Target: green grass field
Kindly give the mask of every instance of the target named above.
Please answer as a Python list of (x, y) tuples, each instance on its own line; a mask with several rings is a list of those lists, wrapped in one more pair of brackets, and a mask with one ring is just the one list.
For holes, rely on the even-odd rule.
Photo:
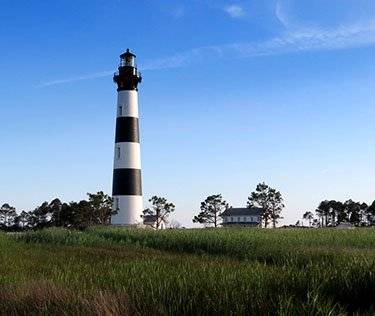
[(330, 229), (304, 230), (218, 229), (150, 231), (115, 228), (93, 228), (83, 232), (54, 229), (10, 235), (0, 234), (0, 313), (6, 315), (16, 314), (27, 315), (33, 314), (68, 315), (86, 314), (95, 315), (304, 315), (375, 315), (375, 229), (338, 230)]

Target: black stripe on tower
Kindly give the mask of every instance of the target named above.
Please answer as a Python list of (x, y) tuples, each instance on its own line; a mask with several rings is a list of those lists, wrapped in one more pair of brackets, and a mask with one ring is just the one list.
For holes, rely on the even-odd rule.
[(121, 168), (123, 169), (114, 169), (113, 176), (113, 189), (112, 196), (123, 195), (137, 195), (142, 196), (141, 179), (141, 169), (127, 169)]
[(134, 117), (118, 117), (116, 120), (116, 126), (115, 141), (116, 143), (123, 142), (130, 142), (139, 143), (139, 125), (138, 118)]

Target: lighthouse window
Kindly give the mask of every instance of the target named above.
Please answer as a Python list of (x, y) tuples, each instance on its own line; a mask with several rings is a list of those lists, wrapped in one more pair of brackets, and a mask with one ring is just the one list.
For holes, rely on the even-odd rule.
[(121, 106), (119, 106), (118, 109), (118, 116), (122, 116), (123, 110), (122, 111), (123, 107)]
[(115, 210), (118, 210), (119, 208), (119, 198), (115, 198), (115, 205), (114, 206)]
[(125, 57), (125, 65), (128, 66), (134, 67), (135, 65), (134, 57), (130, 55), (129, 55)]
[(117, 147), (116, 150), (116, 158), (119, 159), (120, 159), (121, 155), (121, 151), (120, 147)]

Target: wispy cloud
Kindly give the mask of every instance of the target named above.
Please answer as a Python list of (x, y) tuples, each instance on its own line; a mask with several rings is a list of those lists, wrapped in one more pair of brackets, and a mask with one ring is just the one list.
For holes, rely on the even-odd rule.
[(112, 75), (113, 75), (114, 71), (114, 70), (110, 71), (103, 71), (90, 74), (82, 75), (74, 77), (53, 80), (40, 83), (37, 87), (45, 87), (68, 83), (85, 80), (95, 79), (105, 77)]
[(244, 10), (241, 6), (237, 5), (228, 5), (230, 6), (226, 6), (223, 8), (224, 10), (230, 17), (235, 18), (239, 18), (244, 16), (245, 15), (245, 11)]
[(287, 32), (283, 35), (264, 42), (258, 43), (238, 44), (236, 50), (244, 57), (250, 57), (257, 56), (308, 51), (322, 51), (344, 49), (354, 48), (371, 45), (375, 44), (375, 20), (364, 24), (356, 24), (343, 26), (333, 29), (329, 29), (311, 28), (301, 29), (291, 32)]
[(345, 49), (367, 46), (375, 44), (375, 20), (362, 24), (356, 24), (343, 26), (333, 29), (322, 29), (318, 28), (312, 29), (300, 29), (296, 31), (283, 33), (282, 35), (265, 41), (257, 42), (245, 42), (195, 48), (195, 49), (164, 58), (150, 61), (145, 64), (144, 70), (149, 70), (180, 67), (209, 60), (210, 61), (228, 56), (232, 58), (249, 58), (253, 57), (310, 51), (321, 51)]
[(279, 0), (276, 2), (275, 11), (275, 15), (276, 17), (283, 26), (287, 28), (290, 26), (290, 19), (288, 15), (286, 14), (285, 9), (280, 0)]
[[(345, 25), (334, 29), (309, 28), (299, 29), (295, 31), (287, 31), (281, 35), (266, 41), (256, 42), (247, 42), (226, 44), (201, 47), (190, 50), (167, 57), (145, 61), (139, 68), (144, 71), (182, 67), (192, 64), (198, 64), (206, 61), (210, 62), (230, 56), (230, 58), (245, 58), (311, 51), (324, 51), (355, 48), (367, 46), (375, 44), (375, 20), (360, 24)], [(41, 83), (38, 87), (45, 87), (60, 84), (98, 78), (112, 75), (114, 71), (104, 71), (96, 73), (64, 79), (60, 79)]]

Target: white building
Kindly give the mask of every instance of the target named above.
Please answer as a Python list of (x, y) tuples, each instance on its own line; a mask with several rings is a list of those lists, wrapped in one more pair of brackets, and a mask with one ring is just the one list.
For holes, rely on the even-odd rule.
[(251, 208), (233, 208), (231, 207), (223, 212), (220, 216), (224, 219), (222, 225), (225, 227), (235, 226), (238, 227), (256, 227), (260, 226), (261, 221), (262, 209), (253, 207)]
[[(144, 225), (152, 228), (155, 229), (166, 229), (166, 225), (167, 223), (163, 220), (159, 218), (159, 225), (156, 224), (158, 224), (157, 221), (158, 219), (156, 215), (143, 215), (143, 223)], [(158, 225), (158, 228), (157, 227)]]

